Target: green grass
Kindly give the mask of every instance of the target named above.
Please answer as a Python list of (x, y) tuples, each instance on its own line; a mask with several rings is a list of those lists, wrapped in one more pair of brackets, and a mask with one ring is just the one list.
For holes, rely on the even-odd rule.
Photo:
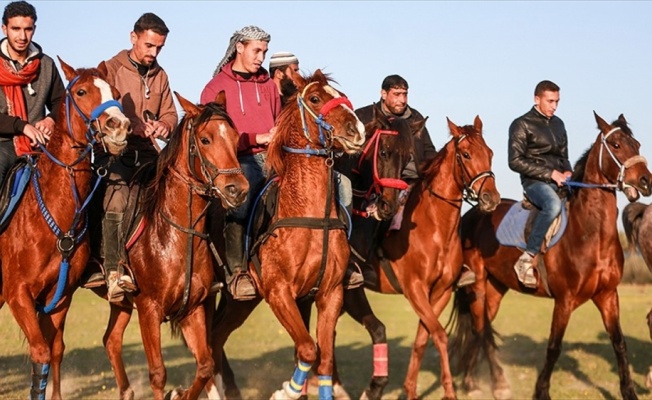
[[(563, 350), (552, 377), (551, 394), (554, 399), (596, 398), (620, 399), (614, 354), (596, 309), (592, 304), (585, 304), (573, 314), (565, 337)], [(81, 290), (76, 293), (69, 315), (65, 336), (67, 349), (63, 364), (64, 398), (118, 398), (111, 369), (101, 343), (109, 308), (107, 304), (87, 291)], [(263, 302), (243, 327), (232, 335), (226, 347), (245, 399), (265, 399), (291, 376), (293, 368), (293, 346), (288, 336)], [(552, 311), (553, 301), (512, 293), (508, 293), (494, 326), (502, 336), (501, 356), (515, 399), (531, 398), (538, 369), (543, 365)], [(371, 303), (380, 319), (386, 324), (390, 351), (390, 381), (383, 398), (392, 399), (403, 397), (402, 388), (418, 320), (404, 297), (368, 293)], [(644, 316), (652, 305), (652, 286), (625, 285), (620, 288), (621, 322), (627, 341), (629, 358), (637, 393), (642, 398), (652, 399), (652, 394), (644, 385), (645, 377), (652, 362), (652, 348)], [(0, 399), (28, 398), (30, 364), (26, 343), (8, 308), (4, 307), (0, 313)], [(345, 386), (353, 398), (358, 398), (372, 374), (370, 339), (366, 331), (349, 317), (345, 315), (338, 324), (338, 342), (336, 352)], [(144, 355), (136, 317), (125, 334), (124, 357), (137, 398), (151, 398), (146, 360)], [(163, 325), (163, 344), (168, 376), (167, 389), (190, 383), (195, 371), (195, 363), (190, 353), (178, 340), (170, 338), (168, 325)], [(443, 393), (440, 386), (438, 356), (434, 347), (430, 345), (419, 376), (418, 392), (424, 399), (439, 399)], [(484, 392), (479, 398), (491, 398), (488, 381), (484, 377), (481, 381)], [(440, 320), (444, 324), (449, 316), (447, 310)], [(458, 391), (459, 398), (468, 398), (467, 394)]]

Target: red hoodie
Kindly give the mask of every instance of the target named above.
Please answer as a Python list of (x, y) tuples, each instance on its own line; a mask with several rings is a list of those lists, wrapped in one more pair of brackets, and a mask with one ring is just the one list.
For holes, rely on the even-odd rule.
[(271, 80), (267, 71), (261, 67), (258, 73), (246, 79), (234, 73), (232, 67), (234, 61), (229, 61), (216, 76), (211, 79), (202, 91), (200, 100), (201, 104), (206, 104), (215, 100), (216, 96), (221, 90), (225, 91), (227, 112), (234, 122), (236, 128), (240, 134), (240, 139), (238, 145), (238, 155), (255, 154), (263, 151), (267, 148), (256, 144), (256, 135), (267, 133), (275, 126), (276, 119), (281, 109), (280, 97), (275, 83)]

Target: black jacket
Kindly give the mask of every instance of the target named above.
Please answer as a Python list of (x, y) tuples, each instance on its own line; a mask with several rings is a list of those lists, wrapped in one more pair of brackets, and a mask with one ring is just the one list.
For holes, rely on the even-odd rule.
[(568, 156), (568, 142), (564, 122), (558, 117), (547, 118), (533, 107), (530, 111), (513, 121), (509, 129), (508, 157), (509, 161), (509, 167), (514, 171), (520, 174), (522, 184), (526, 186), (534, 180), (548, 183), (552, 182), (551, 175), (554, 169), (560, 172), (573, 171)]

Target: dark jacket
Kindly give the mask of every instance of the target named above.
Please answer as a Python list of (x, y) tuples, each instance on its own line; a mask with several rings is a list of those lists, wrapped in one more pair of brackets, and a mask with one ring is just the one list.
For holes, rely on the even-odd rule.
[[(433, 144), (427, 128), (426, 129), (425, 125), (420, 135), (413, 137), (414, 151), (414, 159), (416, 166), (418, 166), (425, 162), (429, 161), (435, 157), (437, 153), (436, 149)], [(357, 109), (355, 112), (362, 123), (366, 125), (372, 121), (373, 117), (373, 107), (377, 106), (379, 110), (382, 110), (378, 103), (376, 103)], [(425, 119), (420, 112), (415, 109), (408, 106), (402, 116), (384, 114), (389, 117), (405, 118), (410, 124), (414, 124)]]
[(522, 184), (526, 186), (533, 181), (542, 181), (548, 183), (552, 182), (551, 175), (554, 169), (560, 172), (573, 171), (568, 156), (568, 142), (565, 127), (562, 120), (556, 116), (548, 118), (533, 107), (530, 111), (513, 121), (509, 129), (508, 157), (510, 169), (520, 174)]

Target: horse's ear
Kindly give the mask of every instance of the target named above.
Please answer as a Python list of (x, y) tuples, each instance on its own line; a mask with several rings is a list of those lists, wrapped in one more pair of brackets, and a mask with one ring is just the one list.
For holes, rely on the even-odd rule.
[(290, 68), (289, 71), (288, 78), (291, 79), (297, 89), (298, 92), (302, 92), (301, 91), (306, 85), (306, 81), (299, 73), (294, 71)]
[(594, 115), (599, 129), (604, 133), (608, 132), (611, 128), (611, 126), (594, 111)]
[(482, 121), (479, 116), (477, 114), (474, 120), (474, 128), (477, 132), (481, 134), (482, 132), (483, 125)]
[(57, 57), (63, 70), (66, 78), (69, 82), (75, 77), (78, 75), (73, 67), (72, 67), (67, 64), (58, 56)]
[(223, 108), (226, 109), (226, 97), (225, 92), (226, 91), (222, 90), (216, 95), (215, 101), (214, 102)]
[(456, 137), (460, 136), (460, 131), (459, 127), (455, 124), (447, 117), (446, 117), (450, 132), (452, 135), (452, 136)]
[(185, 112), (187, 116), (192, 117), (197, 116), (200, 112), (200, 108), (180, 95), (178, 92), (174, 91), (174, 93), (182, 108)]
[(108, 69), (106, 66), (106, 65), (105, 61), (101, 61), (99, 65), (98, 64), (97, 69), (104, 77), (108, 76)]
[(418, 121), (413, 122), (410, 124), (411, 130), (412, 133), (413, 131), (413, 136), (415, 136), (418, 138), (420, 138), (422, 134), (424, 128), (429, 117), (428, 116), (423, 119)]
[(625, 124), (627, 124), (627, 122), (623, 114), (620, 114), (618, 118), (618, 120)]

